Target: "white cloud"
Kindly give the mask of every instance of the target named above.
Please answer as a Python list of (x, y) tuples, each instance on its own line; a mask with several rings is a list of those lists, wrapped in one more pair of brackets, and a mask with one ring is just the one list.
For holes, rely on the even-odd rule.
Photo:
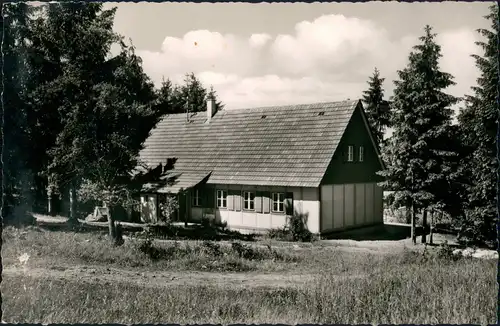
[(254, 48), (258, 48), (264, 46), (272, 37), (268, 34), (263, 33), (259, 34), (253, 34), (250, 36), (249, 41), (250, 47)]
[(478, 40), (476, 31), (465, 29), (462, 30), (448, 31), (438, 35), (437, 41), (441, 46), (443, 56), (440, 62), (440, 66), (443, 71), (451, 73), (454, 77), (455, 85), (449, 88), (449, 92), (456, 96), (461, 96), (470, 93), (470, 87), (475, 84), (476, 79), (479, 77), (479, 71), (475, 67), (475, 61), (471, 55), (474, 54), (481, 54), (481, 49), (474, 43)]
[[(294, 30), (287, 34), (273, 36), (263, 33), (247, 37), (204, 30), (190, 31), (181, 38), (166, 37), (159, 52), (136, 51), (142, 56), (145, 70), (158, 85), (162, 76), (169, 77), (175, 82), (180, 82), (186, 72), (195, 72), (206, 85), (213, 85), (228, 109), (242, 107), (314, 102), (359, 98), (374, 67), (378, 67), (385, 80), (386, 95), (391, 95), (397, 70), (404, 68), (411, 48), (417, 41), (417, 35), (410, 35), (397, 39), (392, 38), (389, 32), (372, 21), (338, 15), (325, 15), (314, 20), (297, 23)], [(441, 67), (455, 76), (457, 84), (449, 90), (453, 95), (462, 96), (474, 84), (477, 73), (470, 55), (477, 52), (474, 43), (476, 36), (474, 31), (464, 30), (443, 31), (438, 38), (444, 56), (441, 61)]]

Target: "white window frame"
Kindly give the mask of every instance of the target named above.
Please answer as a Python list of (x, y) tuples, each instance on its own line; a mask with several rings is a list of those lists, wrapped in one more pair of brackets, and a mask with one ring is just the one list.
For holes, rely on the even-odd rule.
[(364, 148), (365, 147), (361, 146), (360, 145), (358, 153), (359, 157), (358, 158), (359, 162), (363, 162), (364, 160)]
[[(243, 209), (246, 210), (255, 210), (255, 193), (251, 191), (244, 191), (243, 194), (244, 203), (243, 204)], [(248, 194), (248, 199), (247, 197)]]
[(354, 146), (352, 145), (348, 145), (347, 161), (349, 162), (353, 162), (354, 160)]
[(227, 190), (217, 190), (216, 193), (217, 208), (227, 208), (227, 194), (228, 196)]
[[(285, 193), (272, 193), (272, 212), (283, 213), (285, 212), (285, 206), (284, 208), (285, 198)], [(275, 209), (275, 204), (277, 205), (277, 209)]]
[(198, 189), (194, 189), (193, 191), (193, 195), (192, 206), (195, 207), (200, 207), (200, 200), (199, 191)]

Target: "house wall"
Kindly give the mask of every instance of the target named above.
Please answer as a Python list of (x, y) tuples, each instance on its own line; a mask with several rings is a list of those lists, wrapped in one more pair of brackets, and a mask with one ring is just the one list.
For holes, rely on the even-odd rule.
[[(210, 194), (213, 194), (213, 203), (204, 203), (204, 208), (191, 207), (191, 216), (192, 220), (200, 220), (203, 216), (215, 218), (216, 222), (226, 222), (229, 228), (242, 231), (262, 232), (274, 228), (280, 228), (286, 225), (288, 220), (286, 213), (278, 213), (269, 208), (269, 213), (260, 213), (255, 210), (252, 211), (244, 210), (242, 193), (243, 191), (264, 192), (274, 193), (272, 192), (293, 193), (292, 205), (294, 213), (302, 215), (306, 221), (307, 226), (310, 231), (314, 233), (319, 233), (319, 188), (279, 187), (249, 186), (210, 184), (205, 186), (204, 189), (211, 188)], [(233, 192), (240, 195), (239, 197), (235, 196), (240, 202), (233, 201), (233, 209), (225, 208), (216, 208), (216, 194), (216, 190), (226, 190), (228, 193)], [(214, 209), (205, 208), (208, 206), (215, 207)], [(269, 203), (271, 207), (272, 200), (270, 198)], [(235, 198), (228, 197), (228, 201)], [(263, 198), (261, 203), (266, 204)]]
[[(383, 169), (375, 148), (372, 143), (369, 132), (366, 127), (361, 113), (358, 107), (354, 113), (339, 143), (335, 153), (323, 178), (322, 184), (343, 184), (362, 183), (381, 182), (382, 178), (375, 173)], [(349, 144), (354, 146), (354, 162), (347, 162), (347, 152)], [(364, 157), (363, 162), (359, 162), (358, 158), (360, 145), (364, 147)]]
[(321, 186), (321, 205), (322, 203), (320, 230), (321, 233), (377, 224), (383, 222), (382, 199), (382, 189), (375, 183), (357, 183), (355, 184), (345, 184), (325, 185)]
[[(382, 202), (383, 204), (382, 189), (376, 184), (383, 179), (376, 174), (382, 167), (376, 150), (370, 137), (370, 133), (365, 124), (360, 108), (358, 107), (355, 111), (340, 141), (337, 149), (321, 182), (321, 218), (320, 229), (321, 233), (371, 225), (383, 222)], [(351, 163), (347, 161), (348, 145), (354, 146), (354, 159)], [(359, 162), (359, 149), (362, 145), (364, 149), (363, 161)]]

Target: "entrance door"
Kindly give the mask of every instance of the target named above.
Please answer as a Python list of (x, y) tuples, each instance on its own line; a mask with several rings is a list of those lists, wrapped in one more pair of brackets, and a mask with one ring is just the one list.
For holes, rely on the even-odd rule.
[(179, 204), (178, 215), (177, 213), (178, 218), (177, 220), (178, 222), (182, 222), (185, 221), (185, 218), (187, 210), (187, 202), (186, 204), (187, 197), (185, 193), (183, 193), (178, 195), (178, 200)]

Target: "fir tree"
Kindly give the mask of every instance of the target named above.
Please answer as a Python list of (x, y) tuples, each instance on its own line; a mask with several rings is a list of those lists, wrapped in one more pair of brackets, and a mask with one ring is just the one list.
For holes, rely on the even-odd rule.
[[(395, 202), (407, 207), (412, 212), (412, 231), (414, 231), (416, 213), (422, 209), (425, 217), (428, 207), (436, 203), (441, 192), (449, 190), (449, 176), (445, 171), (449, 170), (449, 163), (450, 157), (456, 157), (456, 153), (450, 150), (452, 140), (449, 135), (452, 115), (451, 105), (457, 102), (456, 98), (443, 92), (443, 90), (454, 84), (452, 75), (439, 70), (440, 47), (435, 41), (435, 37), (430, 26), (425, 26), (425, 36), (420, 37), (421, 43), (415, 46), (409, 56), (409, 63), (406, 68), (398, 72), (399, 80), (394, 82), (396, 87), (394, 93), (392, 123), (394, 127), (394, 132), (389, 146), (384, 150), (386, 155), (391, 156), (386, 170), (380, 173), (387, 180), (382, 184), (386, 189), (395, 191)], [(415, 243), (415, 232), (411, 235)]]
[(473, 95), (467, 96), (465, 108), (461, 110), (458, 118), (464, 144), (471, 149), (471, 153), (463, 162), (469, 180), (468, 193), (467, 218), (462, 222), (462, 237), (471, 241), (486, 242), (496, 240), (497, 201), (496, 194), (498, 181), (497, 176), (498, 167), (496, 146), (498, 141), (496, 135), (498, 128), (498, 91), (499, 77), (498, 73), (499, 53), (498, 43), (499, 39), (499, 7), (496, 3), (490, 7), (490, 12), (485, 18), (491, 21), (491, 29), (479, 29), (478, 31), (486, 40), (475, 43), (483, 49), (483, 55), (473, 55), (481, 75), (477, 80), (477, 86), (472, 87)]
[[(189, 73), (185, 75), (184, 84), (175, 86), (172, 92), (172, 100), (170, 104), (172, 107), (171, 113), (185, 113), (186, 111), (193, 113), (195, 112), (206, 111), (208, 95), (211, 95), (217, 97), (215, 90), (211, 87), (209, 91), (196, 76), (194, 73)], [(223, 106), (220, 102), (216, 102), (216, 110), (222, 109)]]
[(365, 104), (365, 111), (372, 131), (376, 138), (378, 143), (382, 142), (385, 129), (390, 126), (390, 112), (388, 103), (384, 99), (384, 91), (382, 86), (385, 78), (381, 78), (379, 70), (376, 67), (373, 74), (368, 80), (369, 89), (363, 92), (363, 101)]

